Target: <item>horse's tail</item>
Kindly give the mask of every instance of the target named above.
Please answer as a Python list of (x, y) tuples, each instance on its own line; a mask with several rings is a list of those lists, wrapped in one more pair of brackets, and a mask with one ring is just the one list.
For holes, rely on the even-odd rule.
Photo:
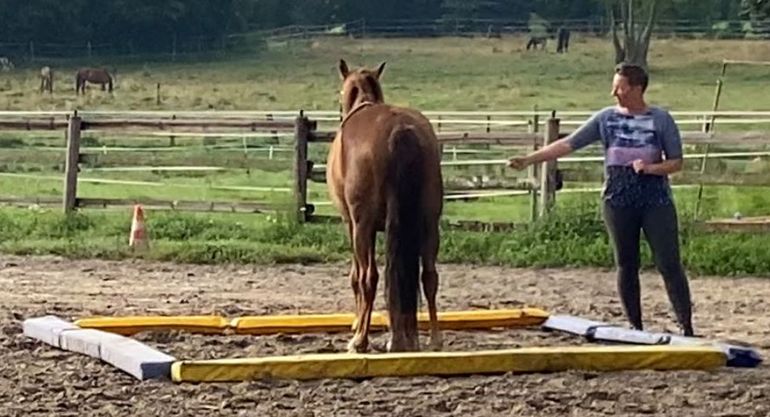
[(417, 135), (413, 128), (406, 127), (395, 130), (389, 138), (390, 158), (386, 181), (387, 209), (385, 231), (386, 269), (385, 267), (387, 301), (390, 323), (393, 334), (409, 338), (417, 335), (417, 320), (416, 316), (419, 297), (419, 265), (423, 234), (422, 198), (424, 174), (424, 159)]
[(107, 76), (108, 78), (108, 91), (111, 92), (113, 91), (113, 78), (112, 76), (108, 74)]

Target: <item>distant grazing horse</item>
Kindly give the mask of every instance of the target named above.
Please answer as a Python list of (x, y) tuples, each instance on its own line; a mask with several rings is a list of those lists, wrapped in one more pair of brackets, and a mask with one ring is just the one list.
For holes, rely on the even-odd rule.
[(103, 92), (106, 84), (109, 88), (109, 92), (113, 92), (113, 78), (108, 71), (104, 69), (85, 68), (79, 70), (76, 75), (76, 94), (82, 93), (85, 94), (86, 81), (95, 84), (100, 84)]
[(13, 62), (7, 57), (3, 56), (1, 57), (0, 58), (0, 70), (2, 70), (2, 72), (8, 72), (15, 68)]
[(531, 36), (528, 41), (528, 42), (525, 49), (530, 50), (530, 48), (537, 49), (538, 45), (540, 45), (541, 49), (545, 49), (547, 42), (547, 36)]
[(40, 90), (41, 93), (46, 91), (52, 94), (53, 90), (53, 70), (48, 66), (43, 66), (40, 71), (40, 77), (41, 81)]
[(348, 346), (348, 352), (366, 352), (369, 346), (368, 337), (378, 282), (375, 247), (377, 231), (385, 232), (385, 290), (390, 327), (389, 351), (408, 351), (419, 350), (417, 315), (420, 281), (428, 304), (432, 348), (439, 349), (442, 343), (437, 321), (436, 298), (439, 280), (435, 265), (439, 246), (439, 223), (443, 202), (443, 186), (441, 173), (439, 144), (430, 122), (418, 111), (385, 104), (379, 80), (384, 69), (384, 62), (375, 70), (363, 68), (351, 71), (344, 60), (339, 61), (339, 72), (342, 78), (341, 101), (343, 118), (330, 149), (327, 162), (327, 180), (330, 196), (346, 224), (353, 251), (353, 259), (350, 276), (356, 307), (355, 333)]

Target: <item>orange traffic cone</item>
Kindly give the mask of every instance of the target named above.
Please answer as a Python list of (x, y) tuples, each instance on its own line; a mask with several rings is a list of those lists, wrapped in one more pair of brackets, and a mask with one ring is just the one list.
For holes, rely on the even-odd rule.
[(129, 240), (129, 246), (135, 248), (147, 248), (149, 245), (149, 239), (147, 235), (144, 218), (144, 213), (142, 207), (139, 205), (135, 205)]

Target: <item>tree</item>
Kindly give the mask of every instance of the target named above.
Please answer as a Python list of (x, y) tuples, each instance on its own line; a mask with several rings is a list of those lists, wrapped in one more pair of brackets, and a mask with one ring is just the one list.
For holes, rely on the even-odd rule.
[[(625, 62), (640, 65), (646, 68), (649, 45), (657, 13), (657, 0), (648, 1), (646, 21), (642, 26), (638, 21), (643, 14), (639, 7), (640, 0), (610, 0), (608, 5), (611, 21), (612, 36), (615, 53), (615, 63)], [(618, 24), (623, 26), (622, 42), (618, 34)]]

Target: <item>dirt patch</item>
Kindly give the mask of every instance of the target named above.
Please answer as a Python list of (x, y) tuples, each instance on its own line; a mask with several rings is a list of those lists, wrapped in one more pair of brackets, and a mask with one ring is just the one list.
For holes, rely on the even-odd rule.
[[(352, 299), (347, 280), (347, 265), (254, 267), (246, 266), (206, 266), (135, 262), (71, 261), (48, 257), (3, 257), (0, 261), (0, 325), (3, 335), (0, 345), (0, 415), (72, 415), (109, 416), (134, 414), (180, 416), (215, 415), (327, 416), (332, 415), (417, 416), (440, 415), (474, 416), (511, 415), (560, 415), (581, 416), (621, 415), (724, 416), (767, 416), (770, 412), (770, 371), (766, 366), (751, 370), (723, 369), (711, 372), (642, 372), (602, 373), (570, 372), (546, 375), (510, 375), (445, 378), (379, 378), (368, 380), (274, 381), (222, 384), (180, 384), (151, 381), (142, 383), (96, 360), (50, 348), (21, 336), (21, 319), (50, 313), (69, 319), (93, 315), (164, 314), (219, 314), (230, 316), (250, 314), (335, 312), (351, 310)], [(451, 265), (442, 265), (439, 307), (444, 309), (501, 308), (529, 306), (624, 324), (611, 270), (539, 270)], [(710, 337), (742, 340), (758, 346), (766, 357), (770, 347), (770, 324), (765, 300), (770, 298), (770, 281), (763, 279), (693, 278), (696, 332)], [(218, 337), (173, 333), (138, 335), (141, 339), (180, 358), (234, 357), (343, 350), (348, 335), (315, 335), (255, 337)], [(537, 331), (508, 330), (495, 332), (445, 332), (446, 350), (456, 350), (581, 343), (574, 338)], [(659, 276), (643, 274), (643, 303), (648, 329), (676, 330)], [(384, 333), (375, 337), (375, 342), (384, 342)]]

